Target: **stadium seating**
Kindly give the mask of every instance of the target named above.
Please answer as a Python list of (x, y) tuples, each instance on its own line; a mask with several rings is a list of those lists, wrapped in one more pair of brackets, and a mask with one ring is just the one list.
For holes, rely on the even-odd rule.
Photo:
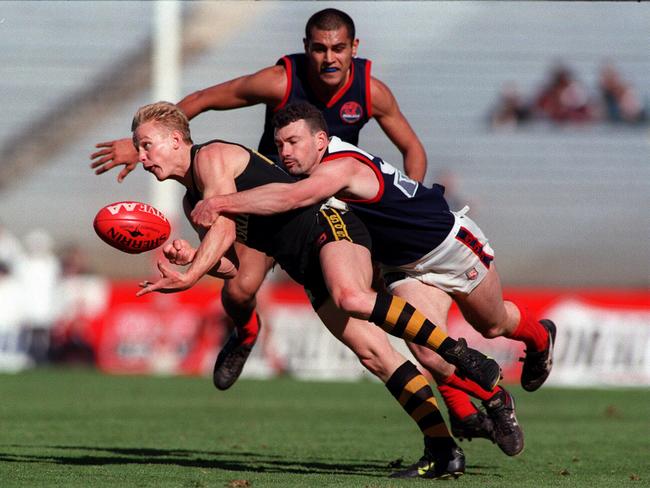
[[(466, 3), (408, 3), (385, 14), (392, 4), (340, 4), (355, 19), (361, 42), (358, 55), (373, 59), (373, 73), (388, 84), (428, 150), (430, 184), (438, 168), (449, 168), (457, 176), (459, 194), (470, 202), (474, 215), (493, 242), (504, 278), (511, 284), (608, 285), (642, 285), (648, 282), (647, 216), (650, 174), (647, 129), (599, 126), (558, 128), (539, 124), (515, 132), (495, 133), (487, 129), (486, 116), (504, 82), (515, 81), (525, 95), (534, 93), (557, 60), (564, 60), (590, 89), (595, 89), (598, 69), (605, 58), (612, 58), (627, 79), (642, 91), (650, 85), (650, 66), (646, 46), (649, 5), (529, 3), (523, 5)], [(47, 110), (72, 98), (144, 42), (151, 31), (151, 4), (140, 2), (100, 2), (86, 3), (10, 2), (2, 9), (2, 30), (8, 32), (11, 45), (0, 53), (6, 75), (0, 79), (4, 116), (0, 121), (0, 149)], [(133, 92), (124, 101), (97, 114), (97, 122), (38, 170), (24, 175), (0, 192), (1, 219), (19, 235), (35, 225), (47, 228), (61, 242), (73, 239), (93, 249), (97, 265), (105, 270), (141, 273), (149, 263), (120, 265), (116, 253), (98, 240), (90, 228), (96, 210), (112, 200), (146, 198), (150, 177), (138, 171), (118, 186), (114, 174), (96, 178), (88, 168), (88, 155), (95, 142), (129, 135), (130, 117), (137, 106), (152, 101), (149, 90)], [(281, 54), (300, 50), (305, 19), (321, 6), (314, 2), (258, 5), (258, 11), (241, 22), (235, 32), (184, 66), (182, 94), (273, 64)], [(193, 123), (195, 141), (217, 137), (255, 145), (261, 131), (262, 107), (221, 114), (204, 114)], [(362, 135), (361, 145), (397, 164), (401, 158), (374, 123)], [(46, 200), (49, 212), (41, 211)], [(20, 216), (30, 214), (29, 223)]]

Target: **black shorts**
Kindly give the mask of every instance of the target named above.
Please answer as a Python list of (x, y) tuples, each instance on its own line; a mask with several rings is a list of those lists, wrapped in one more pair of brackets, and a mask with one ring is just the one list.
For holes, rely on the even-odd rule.
[(316, 230), (312, 251), (303, 272), (304, 278), (303, 285), (314, 310), (318, 310), (326, 301), (330, 295), (324, 280), (319, 257), (320, 251), (325, 244), (338, 241), (348, 241), (371, 250), (371, 238), (365, 226), (358, 217), (351, 212), (343, 212), (328, 208), (318, 211)]

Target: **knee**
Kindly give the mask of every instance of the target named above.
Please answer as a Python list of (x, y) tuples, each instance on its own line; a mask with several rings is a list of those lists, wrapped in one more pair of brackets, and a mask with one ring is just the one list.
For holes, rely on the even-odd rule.
[(359, 361), (364, 368), (377, 377), (381, 379), (387, 375), (387, 371), (385, 367), (384, 368), (380, 359), (377, 355), (371, 354), (365, 354), (363, 355), (357, 355)]
[(506, 328), (505, 330), (504, 318), (502, 314), (495, 313), (479, 315), (466, 310), (462, 312), (465, 320), (486, 339), (490, 339), (504, 335)]
[(387, 347), (381, 348), (367, 348), (362, 351), (356, 351), (357, 356), (363, 367), (383, 382), (387, 381), (394, 369), (405, 360), (400, 356), (387, 342)]
[(230, 304), (234, 306), (245, 306), (254, 303), (256, 294), (260, 285), (246, 280), (239, 279), (233, 279), (231, 280), (226, 280), (222, 289), (222, 302), (225, 304)]
[(502, 326), (497, 323), (489, 322), (484, 322), (479, 324), (475, 327), (481, 334), (485, 339), (490, 339), (502, 336), (504, 334), (504, 330)]
[(335, 304), (339, 309), (355, 317), (362, 318), (366, 318), (370, 316), (374, 303), (371, 298), (370, 294), (354, 288), (342, 288), (332, 291), (332, 297)]

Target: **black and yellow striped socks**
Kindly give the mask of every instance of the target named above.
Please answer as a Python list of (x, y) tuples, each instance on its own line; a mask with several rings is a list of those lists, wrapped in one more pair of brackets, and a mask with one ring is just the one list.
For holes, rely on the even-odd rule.
[(391, 335), (405, 339), (419, 345), (426, 346), (436, 351), (443, 353), (456, 344), (455, 340), (448, 337), (445, 332), (430, 321), (412, 305), (401, 298), (383, 291), (379, 291), (369, 320), (377, 325)]
[(450, 433), (438, 408), (433, 392), (426, 379), (410, 361), (406, 361), (396, 369), (386, 383), (386, 387), (397, 400), (403, 408), (415, 421), (426, 438), (450, 438)]

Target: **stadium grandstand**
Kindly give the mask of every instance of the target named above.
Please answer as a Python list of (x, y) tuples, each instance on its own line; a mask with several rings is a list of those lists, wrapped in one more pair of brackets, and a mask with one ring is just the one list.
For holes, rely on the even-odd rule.
[[(391, 2), (335, 2), (356, 18), (359, 55), (373, 60), (373, 74), (389, 85), (428, 152), (429, 166), (425, 182), (431, 184), (444, 174), (450, 198), (469, 205), (494, 246), (505, 287), (563, 290), (615, 290), (647, 311), (647, 290), (650, 278), (650, 224), (645, 213), (650, 206), (650, 161), (648, 124), (615, 124), (600, 120), (578, 123), (531, 122), (505, 130), (492, 128), (488, 117), (505, 85), (516, 85), (524, 99), (531, 102), (560, 62), (584, 84), (588, 99), (597, 97), (600, 69), (610, 61), (639, 92), (647, 111), (650, 64), (645, 43), (650, 5), (643, 3), (554, 3), (408, 2), (395, 9)], [(36, 228), (50, 236), (57, 250), (76, 246), (85, 252), (89, 267), (108, 280), (135, 280), (151, 275), (151, 258), (122, 254), (101, 242), (90, 228), (97, 210), (109, 203), (124, 200), (150, 200), (150, 176), (138, 169), (119, 185), (113, 172), (97, 177), (89, 167), (93, 144), (130, 135), (130, 122), (135, 108), (152, 101), (153, 2), (3, 2), (0, 13), (3, 75), (0, 86), (4, 115), (0, 124), (0, 224), (21, 240)], [(181, 5), (182, 32), (181, 95), (272, 65), (282, 54), (300, 51), (305, 20), (324, 2), (186, 2)], [(195, 143), (218, 137), (256, 147), (262, 127), (262, 106), (238, 110), (206, 113), (191, 121)], [(402, 158), (373, 120), (361, 135), (360, 145), (399, 166)], [(293, 312), (278, 308), (278, 330), (315, 319), (310, 310)], [(173, 237), (194, 235), (185, 222), (176, 224)], [(295, 370), (310, 371), (308, 355), (296, 359)], [(631, 323), (647, 323), (646, 313), (630, 318)], [(339, 372), (330, 370), (323, 375), (335, 378)], [(598, 319), (591, 318), (590, 327), (597, 327)]]
[[(643, 41), (647, 33), (648, 5), (643, 3), (571, 5), (550, 3), (510, 4), (411, 2), (384, 16), (385, 2), (340, 3), (357, 21), (361, 56), (373, 59), (373, 73), (392, 87), (401, 106), (425, 145), (430, 162), (426, 181), (431, 184), (441, 168), (454, 172), (458, 192), (467, 200), (497, 249), (502, 274), (508, 283), (535, 285), (623, 286), (647, 284), (649, 272), (648, 219), (650, 170), (647, 126), (630, 128), (603, 124), (561, 127), (540, 124), (506, 132), (490, 131), (485, 118), (505, 82), (516, 82), (524, 94), (533, 95), (558, 60), (567, 64), (592, 92), (596, 89), (599, 68), (605, 59), (612, 59), (627, 79), (649, 98), (650, 64)], [(0, 145), (3, 163), (0, 172), (0, 202), (3, 222), (19, 235), (36, 226), (48, 230), (58, 242), (73, 241), (92, 249), (93, 264), (101, 270), (132, 277), (143, 272), (146, 262), (124, 263), (88, 229), (97, 209), (109, 202), (145, 196), (149, 176), (138, 170), (119, 186), (111, 174), (96, 178), (88, 167), (90, 149), (98, 141), (127, 136), (133, 109), (150, 101), (151, 2), (3, 2), (0, 29), (4, 47), (0, 55), (5, 75), (0, 82), (5, 117), (0, 124)], [(191, 2), (183, 5), (183, 51), (182, 94), (268, 66), (283, 53), (300, 50), (304, 19), (316, 8), (312, 3)], [(203, 115), (192, 123), (196, 141), (217, 137), (255, 146), (261, 129), (262, 107)], [(397, 165), (402, 160), (374, 122), (362, 135), (361, 144)]]

